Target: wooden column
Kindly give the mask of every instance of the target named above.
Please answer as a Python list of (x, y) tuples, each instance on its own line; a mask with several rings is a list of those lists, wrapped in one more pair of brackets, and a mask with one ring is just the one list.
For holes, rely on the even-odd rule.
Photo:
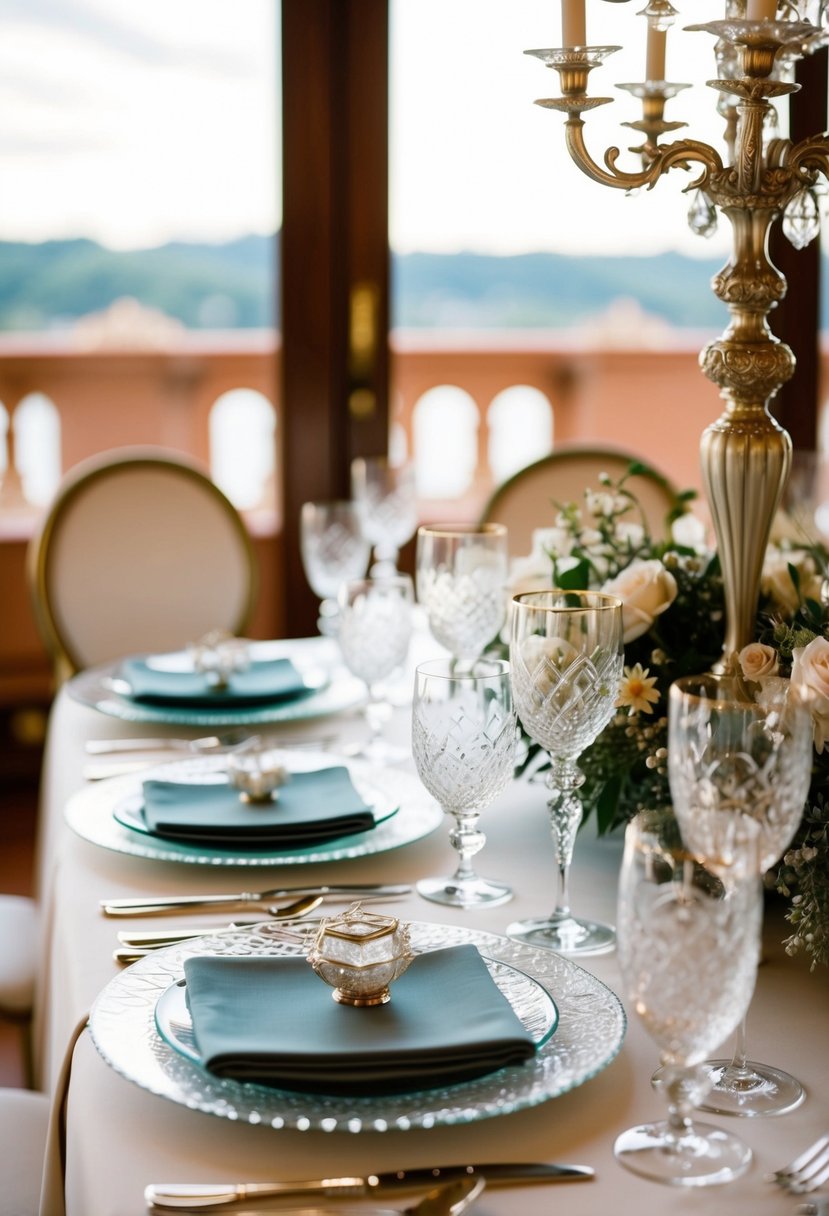
[(388, 443), (388, 321), (389, 315), (388, 188), (388, 0), (282, 0), (283, 220), (281, 239), (282, 428), (286, 623), (288, 637), (315, 633), (317, 601), (304, 579), (299, 546), (299, 514), (303, 501), (350, 496), (350, 463), (354, 456), (385, 453)]

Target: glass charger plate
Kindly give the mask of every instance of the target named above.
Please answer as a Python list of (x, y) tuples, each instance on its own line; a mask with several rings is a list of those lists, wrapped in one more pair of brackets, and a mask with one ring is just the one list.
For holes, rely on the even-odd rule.
[[(342, 667), (336, 647), (325, 637), (294, 640), (255, 643), (252, 647), (253, 657), (264, 660), (289, 657), (310, 682), (322, 685), (312, 691), (298, 697), (269, 704), (242, 708), (202, 708), (154, 705), (139, 703), (113, 690), (112, 682), (120, 665), (114, 663), (82, 671), (67, 682), (67, 691), (77, 702), (113, 717), (132, 722), (207, 727), (246, 725), (300, 721), (334, 714), (354, 707), (365, 699), (365, 686)], [(181, 655), (159, 656), (158, 666), (170, 670), (180, 664), (182, 670), (187, 670), (187, 657), (182, 651)]]
[(257, 955), (295, 955), (301, 947), (280, 938), (279, 926), (269, 924), (207, 936), (153, 952), (114, 978), (99, 995), (90, 1013), (90, 1033), (99, 1053), (118, 1073), (147, 1091), (195, 1110), (240, 1122), (305, 1131), (402, 1131), (471, 1122), (538, 1105), (579, 1086), (597, 1074), (615, 1058), (624, 1039), (626, 1020), (622, 1004), (611, 990), (579, 966), (553, 952), (473, 929), (414, 922), (411, 926), (413, 944), (421, 951), (470, 942), (489, 959), (509, 966), (540, 984), (554, 999), (560, 1017), (556, 1030), (538, 1049), (533, 1060), (469, 1082), (410, 1094), (354, 1097), (302, 1094), (214, 1077), (163, 1040), (156, 1026), (156, 1005), (164, 993), (182, 977), (184, 958), (200, 954)]
[[(558, 1011), (553, 999), (543, 986), (530, 976), (498, 960), (484, 957), (489, 972), (501, 992), (509, 1001), (525, 1029), (532, 1036), (536, 1046), (541, 1046), (554, 1033), (558, 1020)], [(181, 979), (168, 987), (158, 1000), (155, 1011), (156, 1027), (162, 1039), (186, 1058), (201, 1066), (201, 1058), (193, 1035), (192, 1020), (187, 1002), (185, 980)]]
[(196, 757), (91, 785), (72, 796), (65, 809), (66, 822), (82, 839), (113, 851), (158, 860), (216, 866), (265, 866), (307, 864), (352, 859), (405, 846), (433, 832), (443, 821), (443, 812), (414, 776), (395, 769), (382, 769), (360, 760), (347, 760), (330, 753), (285, 750), (282, 754), (285, 765), (294, 772), (340, 764), (347, 766), (355, 787), (369, 803), (379, 802), (384, 811), (396, 805), (398, 811), (371, 830), (303, 849), (266, 848), (247, 849), (223, 848), (163, 839), (125, 827), (115, 819), (115, 811), (140, 799), (142, 782), (151, 776), (169, 780), (216, 780), (224, 771), (222, 756)]

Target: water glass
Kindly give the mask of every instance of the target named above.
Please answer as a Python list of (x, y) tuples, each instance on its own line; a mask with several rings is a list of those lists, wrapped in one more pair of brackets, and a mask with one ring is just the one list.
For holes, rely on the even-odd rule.
[[(686, 845), (715, 869), (727, 861), (734, 837), (748, 819), (756, 824), (759, 834), (759, 874), (778, 862), (793, 839), (803, 814), (810, 781), (813, 756), (813, 725), (808, 706), (803, 703), (798, 689), (789, 681), (773, 676), (753, 685), (734, 677), (705, 674), (676, 681), (669, 691), (669, 780), (675, 810)], [(745, 1019), (739, 1025), (734, 1058), (708, 1061), (716, 1082), (703, 1107), (710, 1112), (747, 1117), (780, 1114), (799, 1105), (805, 1096), (801, 1083), (786, 1070), (747, 1059)]]
[(435, 639), (457, 659), (473, 661), (497, 636), (506, 618), (508, 565), (508, 536), (506, 527), (495, 522), (478, 527), (450, 525), (421, 526), (417, 533), (416, 574), (417, 598), (426, 610), (430, 630)]
[(668, 1118), (628, 1129), (615, 1140), (614, 1155), (625, 1167), (642, 1176), (671, 1185), (694, 1187), (727, 1182), (743, 1173), (751, 1161), (751, 1151), (739, 1138), (717, 1127), (694, 1123), (690, 1115), (712, 1084), (709, 1071), (701, 1065), (707, 1054), (730, 1034), (746, 1011), (753, 991), (760, 948), (762, 889), (759, 877), (756, 825), (751, 825), (733, 839), (729, 863), (717, 873), (697, 860), (682, 842), (676, 820), (670, 811), (643, 811), (628, 825), (618, 893), (617, 951), (626, 997), (661, 1050), (663, 1085), (659, 1087), (668, 1104)]
[(430, 878), (417, 882), (417, 890), (422, 896), (437, 903), (464, 908), (504, 903), (513, 893), (507, 885), (481, 877), (472, 869), (471, 858), (480, 851), (486, 840), (478, 825), (479, 813), (501, 793), (513, 776), (516, 723), (508, 662), (480, 660), (472, 673), (459, 670), (453, 660), (439, 659), (420, 664), (416, 671), (412, 723), (413, 754), (421, 781), (454, 821), (449, 837), (460, 858), (453, 876)]
[(370, 545), (363, 534), (359, 512), (353, 502), (342, 500), (303, 503), (300, 515), (300, 541), (302, 562), (309, 585), (321, 601), (318, 626), (322, 634), (336, 632), (337, 594), (342, 583), (363, 577), (366, 572), (370, 555)]
[(350, 672), (365, 683), (368, 696), (366, 715), (370, 732), (368, 740), (354, 753), (380, 763), (392, 763), (408, 757), (410, 752), (383, 739), (383, 729), (391, 714), (391, 708), (380, 692), (380, 685), (406, 659), (412, 632), (412, 615), (414, 596), (412, 580), (405, 574), (387, 578), (354, 580), (341, 585), (338, 596), (339, 620), (337, 639), (344, 661)]
[(394, 464), (384, 457), (360, 457), (353, 461), (351, 467), (352, 496), (358, 509), (364, 538), (374, 547), (375, 561), (370, 572), (374, 578), (396, 574), (399, 549), (415, 534), (418, 518), (415, 471), (412, 464)]

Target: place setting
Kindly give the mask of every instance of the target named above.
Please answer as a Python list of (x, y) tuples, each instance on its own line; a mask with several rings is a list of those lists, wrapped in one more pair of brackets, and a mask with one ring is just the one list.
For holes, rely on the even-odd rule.
[(611, 1062), (623, 1043), (626, 1021), (620, 1000), (598, 979), (563, 957), (472, 928), (402, 920), (385, 912), (380, 903), (357, 902), (343, 913), (304, 923), (268, 922), (210, 933), (153, 950), (114, 978), (99, 995), (90, 1014), (89, 1031), (99, 1052), (117, 1072), (146, 1090), (204, 1114), (273, 1128), (312, 1131), (407, 1131), (495, 1117), (542, 1103), (584, 1083)]
[(358, 705), (364, 697), (364, 685), (345, 668), (336, 647), (323, 637), (292, 640), (254, 640), (239, 638), (221, 631), (212, 631), (182, 651), (151, 655), (132, 655), (117, 662), (83, 670), (66, 682), (67, 692), (75, 701), (122, 721), (216, 728), (254, 726), (269, 723), (297, 722), (342, 712)]
[(394, 849), (421, 839), (439, 827), (443, 814), (414, 775), (357, 758), (351, 759), (309, 749), (260, 748), (256, 740), (223, 755), (194, 756), (87, 785), (70, 798), (65, 809), (66, 822), (82, 839), (113, 851), (146, 858), (194, 865), (262, 867), (344, 861)]

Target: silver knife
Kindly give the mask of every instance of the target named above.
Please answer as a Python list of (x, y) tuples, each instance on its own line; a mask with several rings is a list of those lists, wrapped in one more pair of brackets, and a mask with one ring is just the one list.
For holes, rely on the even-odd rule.
[(143, 1194), (148, 1205), (163, 1209), (212, 1208), (249, 1199), (308, 1196), (316, 1198), (353, 1197), (360, 1198), (409, 1191), (476, 1174), (485, 1178), (488, 1186), (587, 1180), (594, 1178), (594, 1170), (588, 1166), (541, 1163), (495, 1163), (463, 1166), (448, 1166), (395, 1171), (372, 1175), (285, 1182), (236, 1184), (150, 1184)]
[(338, 885), (303, 886), (273, 889), (261, 892), (244, 892), (227, 895), (116, 899), (101, 900), (100, 906), (106, 916), (150, 915), (163, 912), (190, 911), (199, 908), (220, 910), (266, 903), (274, 899), (298, 897), (305, 894), (332, 897), (340, 896), (351, 899), (368, 898), (390, 898), (408, 895), (412, 889), (410, 885), (346, 884)]

